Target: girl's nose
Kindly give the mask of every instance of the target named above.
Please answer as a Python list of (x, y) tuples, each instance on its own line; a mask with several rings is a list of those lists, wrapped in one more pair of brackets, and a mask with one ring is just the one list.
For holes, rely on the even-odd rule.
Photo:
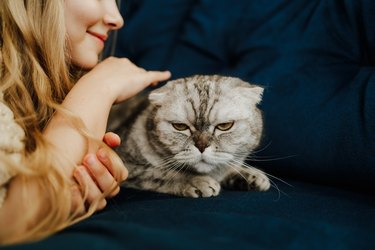
[(113, 1), (103, 1), (103, 3), (105, 3), (104, 9), (105, 7), (105, 11), (103, 19), (104, 23), (108, 26), (113, 30), (115, 30), (119, 29), (123, 26), (124, 22), (124, 21), (120, 13), (117, 5), (115, 0), (111, 0)]

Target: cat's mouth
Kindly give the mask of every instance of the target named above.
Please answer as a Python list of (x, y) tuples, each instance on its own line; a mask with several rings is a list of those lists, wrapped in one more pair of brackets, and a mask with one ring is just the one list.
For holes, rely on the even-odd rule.
[(195, 170), (200, 173), (207, 173), (213, 170), (215, 167), (211, 164), (205, 160), (203, 159), (202, 158), (199, 162), (194, 165)]

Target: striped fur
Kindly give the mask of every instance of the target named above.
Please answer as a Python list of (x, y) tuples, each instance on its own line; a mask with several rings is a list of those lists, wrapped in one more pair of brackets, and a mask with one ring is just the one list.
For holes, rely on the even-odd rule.
[(262, 132), (262, 117), (257, 105), (261, 100), (263, 89), (258, 86), (252, 85), (237, 78), (214, 75), (198, 75), (187, 78), (183, 78), (168, 82), (165, 86), (153, 91), (148, 95), (148, 99), (141, 102), (142, 110), (134, 109), (138, 115), (131, 121), (126, 119), (121, 124), (119, 133), (123, 139), (118, 151), (129, 171), (129, 178), (123, 185), (135, 188), (190, 197), (206, 197), (218, 195), (221, 188), (253, 190), (266, 191), (270, 186), (269, 178), (261, 171), (243, 164), (246, 157), (258, 146)]

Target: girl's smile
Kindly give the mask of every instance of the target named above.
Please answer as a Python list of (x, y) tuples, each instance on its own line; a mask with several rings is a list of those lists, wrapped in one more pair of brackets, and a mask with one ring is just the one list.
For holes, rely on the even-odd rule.
[(93, 68), (98, 62), (98, 56), (103, 49), (109, 34), (112, 30), (117, 30), (123, 26), (123, 20), (119, 11), (115, 0), (79, 0), (65, 0), (65, 18), (68, 44), (72, 61), (74, 65), (87, 69)]
[(103, 46), (108, 37), (108, 35), (104, 34), (102, 34), (90, 31), (87, 31), (87, 33), (88, 33), (94, 37), (100, 40), (103, 44)]

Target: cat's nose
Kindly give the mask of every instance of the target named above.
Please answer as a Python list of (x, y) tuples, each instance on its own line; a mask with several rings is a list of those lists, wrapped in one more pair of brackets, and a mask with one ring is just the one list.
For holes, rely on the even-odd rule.
[(202, 154), (208, 146), (209, 145), (201, 142), (199, 142), (195, 144), (195, 145)]
[(211, 136), (208, 134), (204, 132), (201, 133), (199, 132), (195, 134), (194, 133), (193, 138), (195, 145), (202, 154), (205, 150), (210, 144), (211, 140)]

